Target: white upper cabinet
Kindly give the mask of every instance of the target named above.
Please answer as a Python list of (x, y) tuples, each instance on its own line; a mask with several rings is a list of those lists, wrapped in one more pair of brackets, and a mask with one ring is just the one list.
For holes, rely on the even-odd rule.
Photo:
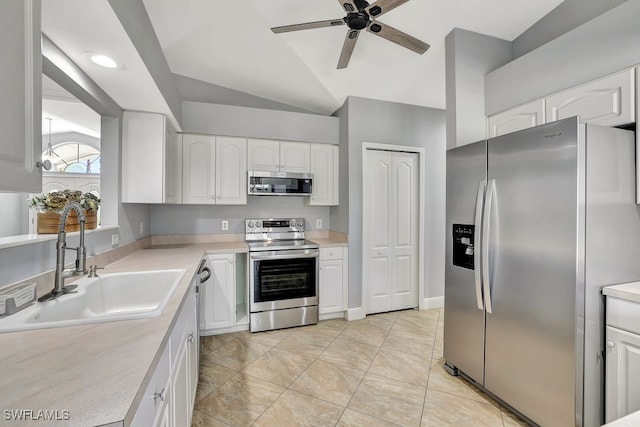
[(0, 146), (0, 191), (33, 192), (40, 192), (42, 188), (42, 168), (36, 165), (40, 160), (42, 151), (41, 116), (41, 85), (42, 73), (40, 15), (40, 0), (3, 1), (0, 23), (2, 34), (0, 38), (0, 53), (3, 57), (2, 66), (2, 77), (0, 81), (0, 126), (3, 136)]
[(311, 165), (310, 170), (313, 175), (313, 179), (312, 196), (307, 200), (309, 205), (338, 205), (338, 171), (339, 167), (338, 156), (338, 146), (326, 144), (310, 144), (310, 153)]
[(216, 159), (215, 140), (215, 136), (182, 134), (183, 158), (183, 203), (188, 204), (215, 204), (216, 195), (215, 168)]
[(173, 127), (164, 115), (153, 113), (124, 111), (123, 116), (122, 162), (122, 201), (133, 203), (180, 203), (182, 198), (181, 194), (182, 184), (181, 160), (182, 150), (179, 139)]
[(545, 123), (545, 103), (544, 99), (538, 99), (497, 114), (488, 118), (488, 128), (489, 138), (498, 136), (524, 129), (537, 126)]
[(238, 205), (247, 203), (247, 144), (246, 139), (241, 138), (223, 137), (216, 137), (216, 204), (234, 204)]
[(183, 204), (232, 204), (239, 205), (247, 203), (247, 142), (244, 138), (219, 137), (204, 135), (183, 134)]
[(310, 144), (306, 143), (292, 142), (280, 142), (280, 171), (284, 172), (305, 173), (310, 173)]
[(635, 70), (631, 69), (607, 76), (602, 78), (550, 96), (546, 98), (546, 121), (549, 122), (579, 115), (581, 122), (597, 124), (607, 126), (615, 126), (635, 122)]
[(283, 142), (270, 140), (256, 139), (248, 139), (248, 150), (247, 165), (249, 170), (277, 172), (285, 172), (306, 173), (310, 173), (310, 144), (297, 142)]

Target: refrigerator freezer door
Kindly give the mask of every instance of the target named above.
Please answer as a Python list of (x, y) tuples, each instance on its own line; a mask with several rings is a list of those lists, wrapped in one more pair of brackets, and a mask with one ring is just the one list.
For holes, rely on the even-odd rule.
[(489, 226), (489, 286), (491, 291), (492, 313), (486, 313), (485, 387), (538, 424), (550, 427), (576, 425), (576, 306), (578, 187), (578, 151), (584, 149), (578, 143), (578, 121), (568, 119), (540, 127), (488, 140), (488, 181), (495, 180), (495, 191), (491, 205), (485, 203), (485, 214), (491, 209), (491, 222)]
[(484, 190), (480, 185), (486, 178), (486, 141), (475, 143), (447, 151), (447, 228), (445, 281), (444, 336), (444, 357), (447, 363), (456, 367), (479, 383), (483, 383), (484, 367), (484, 324), (485, 318), (481, 295), (476, 294), (476, 275), (480, 268), (479, 255), (480, 249), (476, 239), (471, 239), (468, 243), (473, 242), (474, 261), (472, 269), (453, 264), (454, 231), (464, 225), (473, 226), (474, 237), (480, 236), (480, 221), (476, 222), (476, 207), (481, 210)]

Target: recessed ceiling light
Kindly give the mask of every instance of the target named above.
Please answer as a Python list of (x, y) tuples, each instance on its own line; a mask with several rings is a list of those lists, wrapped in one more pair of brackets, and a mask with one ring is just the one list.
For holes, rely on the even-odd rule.
[(86, 52), (82, 55), (93, 63), (102, 67), (110, 69), (116, 69), (120, 70), (124, 69), (124, 66), (108, 56), (100, 53), (92, 52)]

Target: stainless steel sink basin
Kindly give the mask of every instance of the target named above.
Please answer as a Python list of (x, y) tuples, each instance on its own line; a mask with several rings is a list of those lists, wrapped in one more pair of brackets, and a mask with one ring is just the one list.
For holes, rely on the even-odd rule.
[(154, 317), (160, 315), (186, 272), (185, 268), (173, 270), (161, 270), (104, 274), (96, 278), (85, 277), (74, 282), (77, 287), (76, 292), (63, 295), (54, 300), (35, 303), (31, 306), (17, 313), (0, 319), (0, 332), (5, 332), (77, 325)]

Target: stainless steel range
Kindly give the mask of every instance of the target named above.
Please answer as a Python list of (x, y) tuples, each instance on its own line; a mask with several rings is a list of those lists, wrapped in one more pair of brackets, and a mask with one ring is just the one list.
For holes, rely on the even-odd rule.
[(250, 310), (250, 330), (254, 332), (306, 325), (318, 323), (318, 267), (319, 245), (304, 239), (304, 218), (293, 219), (245, 219), (245, 238), (249, 246)]

